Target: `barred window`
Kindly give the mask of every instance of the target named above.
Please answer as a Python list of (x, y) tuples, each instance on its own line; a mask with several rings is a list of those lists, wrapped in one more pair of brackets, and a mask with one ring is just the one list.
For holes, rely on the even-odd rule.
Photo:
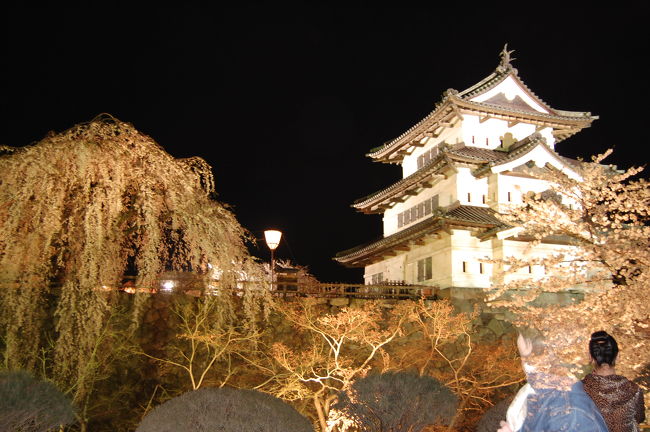
[(417, 261), (417, 281), (419, 282), (431, 279), (432, 277), (432, 257), (428, 257)]
[(425, 152), (421, 155), (417, 157), (417, 168), (418, 170), (422, 168), (426, 165), (432, 160), (439, 154), (439, 146), (435, 146), (435, 147)]
[(438, 194), (432, 198), (422, 202), (401, 212), (397, 214), (398, 220), (398, 228), (402, 227), (416, 221), (429, 215), (438, 207), (439, 199)]

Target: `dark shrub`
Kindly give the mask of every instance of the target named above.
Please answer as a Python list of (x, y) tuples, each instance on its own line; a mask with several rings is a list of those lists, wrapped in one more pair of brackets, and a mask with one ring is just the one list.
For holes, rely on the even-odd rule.
[(335, 415), (354, 421), (359, 432), (384, 432), (419, 431), (426, 426), (433, 425), (448, 424), (454, 416), (459, 400), (448, 388), (432, 377), (403, 372), (370, 375), (355, 382), (349, 391), (340, 393), (338, 402), (334, 405)]
[(505, 420), (508, 407), (512, 401), (512, 398), (507, 398), (497, 403), (485, 412), (477, 424), (476, 432), (494, 432), (500, 428), (500, 421)]
[(285, 432), (313, 432), (313, 428), (309, 421), (288, 404), (270, 395), (252, 390), (245, 390), (229, 388), (206, 388), (186, 393), (170, 400), (157, 407), (145, 417), (135, 432)]
[(51, 383), (37, 380), (25, 371), (0, 372), (0, 431), (42, 432), (62, 426), (72, 424), (75, 420), (73, 406), (66, 396)]

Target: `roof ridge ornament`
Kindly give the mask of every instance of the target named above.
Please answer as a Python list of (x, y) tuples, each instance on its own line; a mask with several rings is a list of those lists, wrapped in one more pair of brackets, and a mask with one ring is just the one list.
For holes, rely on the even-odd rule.
[(508, 44), (506, 42), (500, 54), (501, 61), (497, 69), (498, 72), (506, 72), (512, 70), (516, 73), (516, 69), (513, 68), (511, 62), (517, 58), (511, 57), (511, 54), (516, 51), (507, 49)]

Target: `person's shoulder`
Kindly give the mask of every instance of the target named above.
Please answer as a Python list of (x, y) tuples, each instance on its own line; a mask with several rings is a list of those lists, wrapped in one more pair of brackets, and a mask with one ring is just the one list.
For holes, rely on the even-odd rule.
[(592, 383), (596, 380), (593, 373), (589, 373), (582, 378), (581, 382), (586, 385)]
[(639, 385), (625, 377), (617, 375), (617, 380), (616, 389), (613, 391), (621, 397), (621, 398), (633, 400), (640, 399), (642, 402), (644, 398), (643, 391)]
[(643, 391), (639, 385), (632, 381), (628, 380), (628, 384), (631, 391), (635, 393), (640, 393), (642, 396), (643, 398)]
[(621, 382), (626, 389), (631, 392), (636, 392), (641, 391), (640, 387), (637, 384), (626, 377), (621, 375), (614, 375), (619, 382)]

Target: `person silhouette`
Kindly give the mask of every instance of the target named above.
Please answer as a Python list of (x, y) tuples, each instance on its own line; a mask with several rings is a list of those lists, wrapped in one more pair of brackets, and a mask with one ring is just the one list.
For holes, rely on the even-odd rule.
[(573, 376), (555, 353), (556, 348), (546, 343), (542, 334), (534, 329), (520, 329), (517, 344), (522, 362), (522, 366), (527, 378), (527, 385), (520, 392), (513, 402), (522, 395), (518, 405), (510, 405), (507, 421), (502, 421), (499, 432), (540, 432), (555, 431), (588, 432), (608, 432), (605, 421), (594, 403), (584, 390), (582, 382)]
[(616, 374), (615, 364), (618, 353), (618, 345), (615, 339), (605, 331), (597, 331), (592, 334), (589, 344), (589, 349), (591, 360), (594, 365), (593, 371), (582, 379), (586, 393), (590, 396), (602, 414), (610, 432), (634, 432), (639, 431), (639, 424), (645, 420), (645, 410), (642, 390), (634, 383), (623, 376)]

